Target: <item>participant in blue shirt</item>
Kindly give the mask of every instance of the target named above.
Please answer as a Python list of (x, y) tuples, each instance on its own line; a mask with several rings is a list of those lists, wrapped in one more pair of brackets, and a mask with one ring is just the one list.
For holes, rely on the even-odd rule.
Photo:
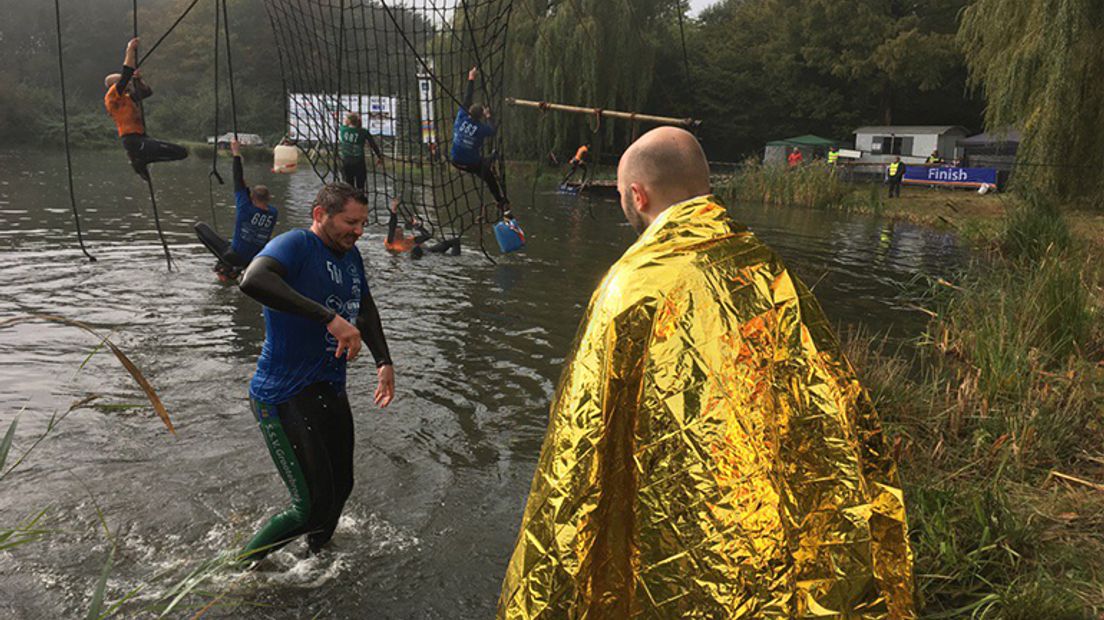
[(478, 74), (477, 66), (469, 71), (464, 101), (458, 112), (454, 125), (450, 157), (455, 167), (478, 176), (485, 182), (501, 211), (509, 211), (508, 201), (492, 169), (491, 164), (482, 156), (482, 147), (485, 139), (495, 134), (496, 128), (491, 119), (491, 110), (489, 106), (472, 105), (475, 80)]
[(223, 282), (235, 281), (270, 239), (278, 217), (278, 208), (271, 204), (271, 193), (267, 187), (259, 184), (251, 188), (245, 183), (239, 142), (235, 139), (230, 144), (233, 157), (233, 172), (236, 208), (235, 227), (231, 242), (227, 242), (205, 223), (198, 223), (195, 227), (199, 240), (219, 259), (213, 270)]
[(353, 483), (353, 421), (345, 389), (347, 362), (356, 359), (363, 338), (376, 362), (378, 381), (374, 397), (378, 406), (387, 407), (394, 395), (394, 374), (379, 314), (368, 287), (361, 256), (355, 246), (368, 216), (367, 200), (361, 192), (342, 182), (324, 186), (314, 202), (311, 228), (292, 230), (275, 238), (256, 256), (244, 274), (240, 290), (264, 304), (266, 337), (249, 391), (251, 403), (269, 451), (292, 497), (292, 506), (271, 518), (252, 539), (242, 553), (254, 560), (306, 533), (311, 552), (317, 552), (331, 538)]

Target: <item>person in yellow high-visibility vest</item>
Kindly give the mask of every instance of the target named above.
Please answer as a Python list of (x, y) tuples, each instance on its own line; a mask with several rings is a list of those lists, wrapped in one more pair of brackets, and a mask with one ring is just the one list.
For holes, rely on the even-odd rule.
[(838, 163), (839, 156), (839, 152), (838, 147), (830, 147), (827, 156), (827, 163), (833, 166)]
[(902, 183), (906, 168), (905, 164), (901, 162), (900, 157), (896, 157), (887, 167), (887, 178), (889, 186), (889, 197), (899, 197)]

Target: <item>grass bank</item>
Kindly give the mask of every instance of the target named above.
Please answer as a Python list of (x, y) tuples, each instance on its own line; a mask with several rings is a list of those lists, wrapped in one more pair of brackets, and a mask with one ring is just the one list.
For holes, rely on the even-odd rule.
[(1097, 618), (1104, 606), (1104, 379), (1104, 294), (1100, 245), (1071, 229), (1069, 218), (1051, 202), (1035, 196), (1004, 198), (999, 214), (987, 220), (989, 235), (976, 237), (979, 250), (973, 263), (952, 282), (933, 283), (928, 305), (932, 318), (915, 360), (906, 360), (863, 334), (848, 338), (848, 353), (876, 401), (888, 432), (895, 436), (913, 536), (922, 618)]

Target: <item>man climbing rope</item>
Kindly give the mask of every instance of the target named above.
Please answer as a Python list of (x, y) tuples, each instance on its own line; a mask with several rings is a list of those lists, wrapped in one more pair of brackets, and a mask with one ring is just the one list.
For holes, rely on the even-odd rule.
[(383, 153), (369, 131), (362, 127), (360, 115), (356, 113), (348, 113), (345, 118), (345, 122), (339, 129), (339, 149), (343, 167), (343, 180), (357, 189), (364, 189), (366, 184), (367, 170), (364, 154), (365, 142), (369, 145), (375, 156), (376, 165), (383, 165)]
[(458, 111), (454, 125), (451, 153), (452, 164), (459, 169), (473, 174), (483, 179), (494, 198), (501, 213), (506, 214), (509, 210), (509, 205), (492, 168), (492, 163), (484, 158), (481, 151), (485, 139), (495, 134), (497, 128), (491, 119), (491, 110), (489, 106), (479, 105), (472, 105), (475, 83), (478, 72), (477, 66), (469, 71), (465, 96), (462, 105)]
[(571, 179), (579, 168), (582, 168), (583, 176), (580, 185), (585, 185), (589, 175), (586, 161), (589, 154), (589, 144), (583, 144), (577, 150), (574, 156), (569, 162), (571, 166), (570, 170), (561, 182), (560, 186), (565, 186), (567, 182)]
[(196, 231), (201, 241), (218, 259), (214, 270), (221, 282), (235, 281), (256, 255), (260, 252), (270, 239), (278, 217), (278, 208), (271, 204), (271, 192), (266, 186), (257, 184), (251, 188), (245, 183), (239, 142), (234, 138), (230, 144), (233, 160), (234, 193), (236, 205), (236, 220), (232, 240), (229, 244), (203, 222), (196, 223)]
[(394, 373), (380, 318), (367, 284), (362, 257), (355, 246), (369, 213), (365, 194), (342, 182), (323, 186), (314, 202), (310, 229), (295, 229), (273, 239), (250, 264), (241, 282), (241, 290), (264, 305), (266, 339), (249, 390), (252, 407), (273, 460), (291, 496), (293, 506), (269, 519), (242, 552), (255, 560), (305, 534), (311, 553), (317, 553), (333, 534), (353, 484), (353, 422), (345, 387), (347, 362), (355, 360), (364, 341), (374, 358), (378, 381), (373, 400), (383, 409), (394, 397)]
[(128, 42), (121, 73), (113, 73), (105, 77), (104, 84), (107, 89), (104, 101), (107, 110), (114, 120), (125, 150), (133, 168), (144, 180), (149, 181), (148, 165), (152, 163), (181, 160), (187, 157), (187, 150), (179, 145), (154, 139), (146, 135), (143, 115), (138, 103), (154, 94), (152, 89), (142, 80), (136, 58), (139, 39), (135, 37)]

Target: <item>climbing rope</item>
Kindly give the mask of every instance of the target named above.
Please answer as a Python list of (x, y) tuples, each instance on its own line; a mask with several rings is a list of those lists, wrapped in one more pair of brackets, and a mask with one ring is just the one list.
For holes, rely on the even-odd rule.
[[(162, 245), (167, 265), (169, 271), (173, 271), (173, 266), (171, 254), (166, 240), (164, 236), (161, 224), (150, 171), (147, 167), (146, 174), (147, 176), (146, 181), (149, 191), (150, 200), (154, 216), (155, 225), (159, 239)], [(133, 37), (138, 38), (138, 13), (137, 0), (132, 0), (133, 20)], [(143, 102), (139, 100), (138, 105), (144, 127), (145, 122), (144, 107)], [(183, 17), (182, 15), (168, 32), (171, 32)], [(185, 16), (195, 4), (194, 0), (192, 4), (185, 12)], [(166, 33), (155, 45), (159, 44), (168, 33)], [(148, 53), (141, 58), (148, 57)]]
[(214, 12), (213, 55), (214, 65), (213, 69), (214, 75), (213, 94), (214, 98), (213, 125), (213, 133), (215, 140), (212, 156), (212, 168), (208, 176), (209, 186), (209, 197), (212, 220), (212, 229), (218, 232), (216, 207), (214, 197), (214, 183), (217, 179), (218, 185), (225, 185), (224, 180), (218, 170), (218, 140), (220, 125), (219, 120), (220, 102), (219, 66), (220, 54), (219, 50), (220, 44), (220, 12), (218, 8), (218, 0), (217, 0)]
[(232, 127), (235, 140), (237, 140), (239, 132), (235, 88), (235, 84), (230, 39), (230, 27), (227, 10), (227, 0), (222, 0), (222, 13), (223, 29), (225, 40), (226, 55), (230, 97), (231, 101), (231, 113)]
[[(197, 4), (200, 0), (193, 0), (190, 4), (174, 22), (169, 28), (140, 59), (137, 63), (139, 68), (157, 48), (175, 29)], [(133, 0), (133, 7), (134, 13), (133, 24), (134, 36), (137, 37), (138, 28), (137, 25), (137, 0)]]
[(69, 195), (78, 239), (81, 250), (91, 263), (97, 259), (89, 253), (84, 244), (79, 214), (76, 202), (72, 169), (69, 124), (67, 110), (67, 99), (65, 83), (60, 6), (60, 0), (55, 0), (55, 6), (56, 28), (58, 48), (58, 61), (63, 117), (63, 127), (67, 169)]

